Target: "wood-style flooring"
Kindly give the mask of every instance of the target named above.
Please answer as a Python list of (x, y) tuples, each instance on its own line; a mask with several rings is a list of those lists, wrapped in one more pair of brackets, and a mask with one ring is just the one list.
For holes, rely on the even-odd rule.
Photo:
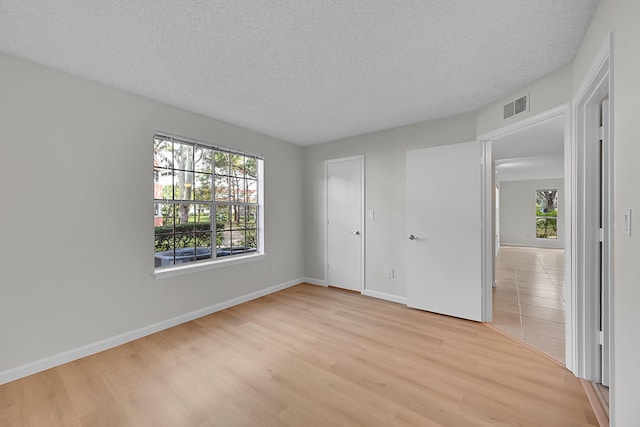
[(579, 380), (563, 367), (483, 324), (417, 311), (398, 304), (335, 289), (304, 284), (192, 321), (92, 356), (0, 386), (0, 426), (456, 426), (597, 426), (596, 420)]

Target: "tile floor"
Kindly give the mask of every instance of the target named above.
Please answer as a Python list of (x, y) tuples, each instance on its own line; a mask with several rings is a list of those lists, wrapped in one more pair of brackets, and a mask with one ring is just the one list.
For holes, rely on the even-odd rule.
[(565, 301), (564, 266), (564, 249), (550, 249), (502, 246), (496, 258), (496, 286), (493, 290), (493, 318), (492, 325), (510, 335), (527, 343), (564, 363)]

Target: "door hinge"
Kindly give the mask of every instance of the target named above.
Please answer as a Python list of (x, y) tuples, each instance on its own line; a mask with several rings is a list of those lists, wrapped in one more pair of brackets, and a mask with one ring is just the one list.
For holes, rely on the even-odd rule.
[(331, 264), (327, 263), (327, 272), (330, 268), (330, 265)]
[(603, 228), (599, 228), (599, 241), (602, 242), (604, 241), (604, 230)]
[(603, 331), (599, 331), (599, 345), (604, 346), (604, 333)]
[(599, 139), (602, 141), (604, 140), (605, 133), (604, 126), (600, 126), (598, 132)]

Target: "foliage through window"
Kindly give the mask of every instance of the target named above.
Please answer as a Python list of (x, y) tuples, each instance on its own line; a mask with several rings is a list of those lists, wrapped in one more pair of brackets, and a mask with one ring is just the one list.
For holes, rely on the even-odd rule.
[(536, 238), (557, 239), (557, 234), (558, 200), (557, 189), (541, 189), (536, 191)]
[(254, 253), (258, 252), (261, 226), (259, 222), (262, 160), (261, 156), (215, 147), (173, 136), (156, 134), (154, 138), (154, 192), (155, 266), (159, 267)]

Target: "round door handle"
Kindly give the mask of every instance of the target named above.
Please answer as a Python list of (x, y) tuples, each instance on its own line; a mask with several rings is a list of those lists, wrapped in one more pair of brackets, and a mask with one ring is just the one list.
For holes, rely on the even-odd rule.
[(355, 235), (360, 235), (360, 232), (358, 231), (353, 231), (352, 234)]
[(416, 238), (416, 236), (412, 234), (408, 236), (409, 240), (415, 240)]

